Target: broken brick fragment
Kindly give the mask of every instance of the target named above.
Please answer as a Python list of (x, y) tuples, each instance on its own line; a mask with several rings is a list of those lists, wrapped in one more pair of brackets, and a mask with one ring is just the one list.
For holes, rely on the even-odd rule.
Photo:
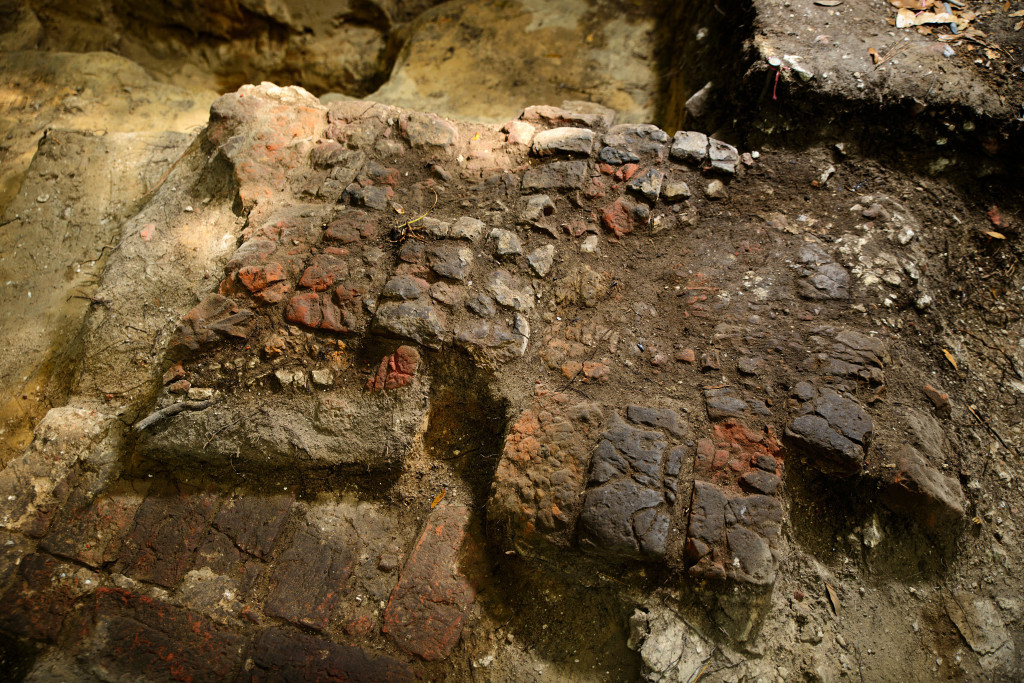
[(323, 318), (321, 306), (320, 295), (314, 292), (307, 292), (292, 297), (285, 310), (285, 319), (289, 322), (302, 325), (306, 327), (315, 329), (319, 326)]
[(646, 206), (638, 205), (625, 198), (620, 197), (602, 211), (601, 216), (602, 225), (608, 230), (614, 233), (617, 237), (621, 237), (632, 232), (636, 228), (649, 222), (650, 213)]
[(420, 354), (413, 346), (403, 345), (398, 348), (394, 354), (384, 357), (375, 375), (368, 380), (367, 389), (374, 391), (399, 388), (409, 385), (413, 380), (420, 361)]

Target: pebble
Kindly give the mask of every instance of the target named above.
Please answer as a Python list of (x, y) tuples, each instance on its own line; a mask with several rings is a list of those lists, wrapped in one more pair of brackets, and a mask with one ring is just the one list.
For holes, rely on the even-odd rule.
[(599, 239), (597, 235), (591, 234), (582, 241), (579, 248), (581, 253), (588, 254), (595, 254), (598, 252), (599, 244)]
[(311, 371), (312, 384), (321, 387), (330, 387), (334, 381), (333, 373), (328, 369), (315, 369)]
[(688, 199), (691, 195), (690, 189), (686, 183), (682, 181), (673, 181), (666, 184), (662, 192), (664, 199), (669, 202), (676, 202), (681, 200)]
[(549, 273), (552, 268), (555, 250), (555, 246), (550, 244), (538, 248), (531, 252), (527, 258), (530, 265), (539, 277), (544, 277)]
[(723, 200), (728, 197), (728, 193), (724, 184), (719, 180), (716, 179), (709, 182), (705, 190), (706, 195), (711, 199), (716, 200)]
[(521, 243), (517, 235), (509, 230), (501, 229), (493, 229), (487, 238), (496, 242), (496, 253), (499, 257), (520, 255), (522, 251)]

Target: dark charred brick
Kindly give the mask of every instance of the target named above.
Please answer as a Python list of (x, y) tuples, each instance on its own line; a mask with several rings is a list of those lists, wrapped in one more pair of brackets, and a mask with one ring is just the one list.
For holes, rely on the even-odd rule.
[(66, 618), (84, 591), (78, 578), (70, 575), (76, 567), (47, 554), (31, 554), (22, 558), (15, 580), (0, 600), (0, 629), (12, 634), (29, 638), (51, 641), (56, 640)]
[(293, 496), (278, 494), (276, 495), (246, 495), (225, 503), (214, 519), (214, 526), (229, 537), (244, 551), (262, 559), (267, 559), (272, 551), (279, 533), (293, 501)]
[(460, 638), (468, 607), (475, 600), (475, 589), (460, 569), (460, 552), (467, 537), (469, 508), (462, 506), (439, 506), (431, 512), (426, 525), (404, 567), (384, 613), (383, 632), (390, 636), (400, 649), (430, 661), (448, 657)]
[(600, 161), (607, 164), (616, 165), (620, 165), (628, 163), (635, 163), (640, 161), (640, 157), (630, 150), (626, 148), (616, 147), (604, 147), (599, 154)]
[(96, 665), (99, 669), (133, 679), (187, 681), (198, 683), (206, 681), (215, 682), (226, 680), (240, 668), (244, 643), (242, 638), (202, 616), (151, 598), (116, 589), (100, 588), (97, 593), (92, 634)]
[(683, 437), (686, 432), (686, 425), (681, 421), (677, 412), (670, 409), (655, 409), (635, 405), (627, 407), (627, 418), (633, 422), (667, 430), (676, 437)]
[(325, 538), (311, 523), (297, 529), (290, 545), (277, 562), (271, 581), (271, 590), (265, 609), (267, 615), (283, 618), (294, 623), (319, 630), (325, 629), (352, 570), (358, 551), (355, 540), (346, 536), (332, 536)]
[(233, 541), (225, 534), (215, 529), (211, 529), (208, 535), (196, 552), (196, 557), (193, 567), (197, 569), (203, 567), (207, 567), (215, 573), (232, 578), (240, 589), (247, 590), (253, 586), (258, 578), (262, 575), (265, 565), (257, 560), (251, 559), (240, 551)]
[(51, 553), (71, 558), (93, 567), (99, 567), (108, 562), (115, 560), (122, 540), (127, 533), (144, 498), (133, 491), (115, 491), (103, 492), (90, 501), (84, 500), (77, 501), (74, 495), (47, 535), (42, 540), (39, 547)]
[(327, 683), (341, 681), (356, 683), (400, 682), (416, 680), (419, 676), (404, 662), (382, 655), (375, 656), (357, 647), (342, 645), (300, 634), (288, 634), (278, 629), (269, 629), (261, 634), (257, 640), (252, 655), (253, 668), (242, 676), (241, 680), (256, 682), (270, 681), (291, 683), (322, 682)]
[[(614, 413), (607, 430), (603, 432), (593, 455), (589, 484), (579, 522), (580, 545), (590, 552), (614, 558), (663, 558), (666, 552), (671, 521), (671, 508), (664, 505), (676, 499), (676, 481), (685, 449), (675, 448), (669, 452), (670, 465), (664, 462), (668, 441), (661, 432), (640, 430), (625, 423)], [(673, 411), (650, 409), (634, 406), (627, 408), (627, 417), (678, 427), (678, 417)]]
[(777, 473), (778, 463), (774, 457), (766, 454), (757, 454), (752, 461), (752, 465), (764, 471), (772, 473)]
[(125, 540), (118, 564), (122, 572), (133, 578), (154, 583), (172, 589), (192, 566), (196, 549), (206, 536), (216, 509), (216, 500), (213, 495), (203, 492), (189, 492), (177, 493), (172, 490), (150, 494), (139, 508), (133, 529)]
[(774, 494), (780, 485), (780, 480), (776, 475), (763, 471), (755, 470), (745, 474), (740, 477), (740, 485), (746, 490), (769, 495)]
[(775, 563), (772, 550), (781, 531), (782, 507), (777, 499), (764, 495), (732, 496), (713, 484), (697, 481), (694, 485), (685, 549), (685, 554), (690, 573), (701, 577), (718, 579), (727, 578), (747, 585), (769, 585), (775, 580)]
[(791, 421), (786, 430), (786, 435), (792, 444), (807, 456), (811, 465), (824, 472), (843, 477), (859, 473), (862, 469), (872, 430), (872, 420), (860, 404), (853, 399), (843, 397), (830, 389), (822, 389), (814, 400), (803, 405), (804, 413)]
[(582, 161), (566, 161), (550, 163), (542, 166), (530, 168), (523, 175), (522, 187), (524, 191), (547, 190), (553, 190), (557, 189), (570, 190), (582, 188), (587, 176), (587, 164)]

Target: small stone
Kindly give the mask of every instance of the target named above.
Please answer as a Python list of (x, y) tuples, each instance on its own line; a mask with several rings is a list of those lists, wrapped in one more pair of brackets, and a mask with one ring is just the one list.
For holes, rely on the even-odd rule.
[(496, 254), (500, 257), (521, 255), (522, 251), (521, 243), (517, 235), (509, 230), (501, 229), (493, 229), (489, 235), (488, 239), (496, 242)]
[(535, 224), (540, 221), (543, 217), (551, 215), (555, 212), (555, 206), (548, 195), (540, 194), (529, 196), (525, 198), (526, 204), (519, 217), (521, 223)]
[(527, 258), (530, 265), (539, 277), (545, 277), (550, 271), (553, 265), (553, 261), (555, 252), (555, 246), (550, 244), (538, 248), (531, 252)]
[(924, 393), (933, 404), (937, 413), (941, 416), (948, 417), (951, 412), (949, 397), (947, 393), (943, 392), (927, 383), (922, 389)]
[(487, 295), (480, 293), (476, 293), (468, 298), (466, 302), (466, 307), (475, 314), (483, 318), (489, 318), (494, 316), (497, 311), (494, 301)]
[(716, 179), (709, 182), (706, 187), (705, 192), (708, 198), (715, 200), (723, 200), (728, 198), (728, 193), (724, 184), (719, 180)]
[(293, 387), (299, 389), (304, 389), (307, 385), (305, 372), (301, 370), (279, 369), (275, 371), (274, 375), (282, 388), (288, 388)]
[(461, 287), (453, 286), (442, 280), (431, 285), (430, 290), (430, 296), (435, 300), (443, 304), (451, 306), (457, 305), (461, 302), (463, 295), (463, 290)]
[(687, 348), (677, 351), (675, 355), (675, 361), (691, 364), (696, 362), (695, 350)]
[(627, 185), (628, 189), (641, 195), (649, 201), (653, 202), (657, 200), (660, 194), (664, 178), (664, 173), (656, 169), (652, 169), (646, 173), (635, 178)]
[(700, 164), (707, 158), (709, 142), (706, 134), (690, 131), (679, 131), (675, 134), (670, 151), (670, 155), (672, 159)]
[(417, 112), (409, 112), (401, 116), (399, 120), (399, 127), (412, 147), (421, 148), (437, 147), (448, 148), (457, 143), (458, 135), (455, 126), (435, 115)]
[(420, 228), (423, 232), (431, 236), (439, 238), (448, 237), (451, 229), (451, 224), (425, 215), (419, 222)]
[(311, 378), (314, 385), (322, 388), (326, 388), (332, 386), (334, 382), (334, 376), (331, 370), (327, 369), (315, 369), (311, 371)]
[(411, 300), (417, 299), (424, 295), (428, 290), (429, 284), (423, 279), (407, 275), (399, 275), (389, 279), (381, 293), (381, 297), (387, 299)]
[(170, 393), (177, 394), (187, 393), (191, 389), (191, 384), (188, 380), (182, 379), (171, 383), (167, 387), (167, 389)]
[(533, 139), (532, 149), (535, 154), (542, 156), (560, 153), (567, 154), (576, 154), (589, 156), (594, 143), (594, 133), (591, 129), (570, 127), (559, 127), (537, 133)]
[(439, 244), (428, 248), (427, 253), (428, 266), (438, 275), (462, 282), (467, 281), (473, 265), (473, 255), (472, 250), (464, 246), (459, 247), (451, 244)]
[(459, 218), (451, 227), (450, 236), (455, 239), (462, 239), (475, 241), (479, 238), (486, 226), (483, 222), (475, 218), (463, 216)]
[(617, 147), (609, 146), (603, 148), (599, 155), (599, 160), (604, 163), (612, 165), (620, 165), (630, 163), (636, 163), (640, 161), (640, 157), (629, 149), (622, 147)]
[(215, 392), (213, 388), (197, 388), (193, 387), (193, 388), (188, 389), (187, 396), (189, 400), (200, 401), (209, 400), (213, 398)]
[(586, 237), (581, 243), (579, 249), (581, 253), (588, 254), (595, 254), (598, 252), (599, 242), (598, 236), (591, 234)]
[(712, 169), (731, 175), (735, 174), (737, 167), (740, 162), (739, 154), (736, 148), (718, 140), (713, 139), (709, 139), (709, 157)]
[(498, 270), (491, 273), (487, 278), (486, 289), (499, 305), (521, 312), (529, 312), (534, 307), (534, 296), (532, 287), (528, 284), (517, 288), (517, 283), (507, 271)]
[(890, 216), (887, 210), (880, 203), (873, 203), (862, 211), (861, 216), (871, 220), (880, 219), (884, 221), (889, 221)]
[(744, 356), (737, 361), (737, 369), (742, 374), (751, 375), (755, 375), (759, 373), (763, 364), (763, 359)]
[(663, 198), (668, 202), (676, 202), (687, 199), (692, 195), (687, 183), (680, 181), (673, 181), (666, 184), (662, 192)]
[(535, 127), (527, 122), (515, 120), (506, 124), (503, 129), (507, 134), (507, 142), (510, 144), (529, 146), (535, 134)]

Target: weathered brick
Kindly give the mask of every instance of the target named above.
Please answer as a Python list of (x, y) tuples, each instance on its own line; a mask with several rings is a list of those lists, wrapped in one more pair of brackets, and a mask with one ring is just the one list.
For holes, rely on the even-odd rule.
[(151, 493), (139, 508), (134, 527), (125, 541), (117, 568), (133, 578), (172, 588), (192, 566), (196, 548), (206, 536), (216, 509), (216, 498), (210, 493), (193, 491), (177, 492), (172, 489)]
[(280, 530), (294, 499), (291, 495), (278, 494), (276, 495), (245, 495), (225, 503), (214, 519), (214, 526), (228, 536), (244, 551), (262, 559), (267, 559), (273, 549)]
[(41, 540), (40, 547), (51, 553), (71, 558), (94, 567), (99, 567), (108, 562), (116, 559), (121, 541), (127, 533), (143, 500), (144, 496), (126, 487), (121, 489), (104, 492), (91, 501), (81, 500), (81, 496), (72, 496), (53, 525), (49, 534)]
[(368, 682), (398, 682), (415, 680), (420, 677), (405, 663), (387, 656), (375, 656), (359, 648), (338, 644), (304, 635), (288, 634), (278, 629), (269, 629), (261, 634), (256, 641), (252, 656), (253, 668), (242, 675), (241, 680), (255, 683), (266, 681), (324, 682), (349, 681), (353, 683)]
[(244, 639), (202, 616), (151, 598), (116, 589), (101, 588), (97, 592), (96, 608), (85, 645), (86, 651), (94, 654), (81, 658), (91, 663), (94, 672), (133, 679), (185, 681), (195, 683), (224, 681), (240, 669)]
[(18, 568), (18, 576), (0, 600), (0, 629), (19, 636), (50, 641), (56, 640), (65, 620), (78, 600), (95, 588), (98, 580), (96, 575), (46, 554), (31, 554), (23, 557)]
[(439, 506), (431, 513), (426, 525), (404, 567), (384, 613), (383, 632), (390, 636), (401, 649), (431, 661), (447, 657), (459, 640), (466, 617), (466, 610), (475, 598), (475, 590), (459, 568), (460, 551), (466, 538), (470, 509), (464, 506)]
[(312, 524), (306, 524), (296, 531), (289, 547), (277, 562), (271, 581), (271, 590), (265, 609), (266, 614), (319, 630), (326, 628), (346, 582), (350, 575), (358, 553), (355, 540), (349, 535), (323, 535)]

